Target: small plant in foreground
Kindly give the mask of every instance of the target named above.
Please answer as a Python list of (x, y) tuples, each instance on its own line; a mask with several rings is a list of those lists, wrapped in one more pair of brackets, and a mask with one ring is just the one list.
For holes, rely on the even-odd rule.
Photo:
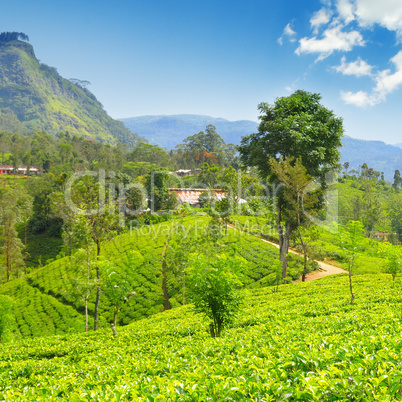
[(242, 284), (235, 272), (241, 265), (242, 261), (238, 258), (230, 258), (225, 255), (218, 256), (215, 261), (208, 260), (204, 257), (199, 255), (194, 257), (191, 268), (189, 270), (189, 286), (196, 311), (202, 313), (213, 321), (209, 324), (210, 332), (212, 337), (220, 337), (223, 326), (230, 322), (238, 312), (241, 301), (241, 294), (239, 290)]

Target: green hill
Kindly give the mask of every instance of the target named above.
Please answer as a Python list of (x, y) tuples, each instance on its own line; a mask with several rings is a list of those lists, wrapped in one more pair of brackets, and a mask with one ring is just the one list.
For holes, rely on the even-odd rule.
[[(13, 331), (15, 337), (42, 336), (83, 331), (85, 321), (83, 301), (74, 290), (74, 280), (80, 279), (82, 275), (67, 257), (55, 261), (24, 277), (0, 286), (0, 295), (10, 296), (15, 302), (15, 316), (16, 322)], [(126, 271), (131, 269), (124, 264), (127, 253), (131, 251), (138, 251), (145, 260), (131, 275), (133, 289), (137, 294), (126, 303), (121, 310), (119, 324), (124, 325), (151, 315), (163, 310), (164, 302), (162, 287), (162, 253), (167, 239), (167, 235), (178, 221), (174, 220), (137, 229), (119, 236), (104, 245), (103, 256), (112, 262), (116, 271)], [(276, 277), (274, 266), (278, 253), (276, 248), (250, 235), (238, 231), (230, 230), (224, 241), (225, 249), (233, 248), (232, 252), (244, 258), (248, 262), (243, 269), (241, 280), (247, 288), (257, 288), (273, 284)], [(167, 275), (169, 301), (172, 307), (181, 306), (181, 284), (173, 270), (168, 270)], [(112, 309), (110, 301), (103, 294), (100, 308), (102, 327), (111, 321)], [(300, 256), (290, 257), (289, 275), (294, 279), (300, 277), (303, 268)], [(189, 217), (180, 222), (188, 228), (195, 226), (200, 230), (208, 224), (209, 217)], [(89, 313), (93, 317), (95, 295), (95, 291), (89, 302)], [(174, 233), (171, 238), (174, 242)]]
[(395, 170), (402, 170), (402, 152), (401, 148), (395, 145), (390, 145), (380, 141), (375, 141), (361, 140), (348, 137), (344, 137), (342, 141), (344, 146), (340, 149), (342, 158), (341, 163), (348, 162), (350, 165), (349, 170), (354, 169), (358, 171), (363, 164), (366, 163), (371, 167), (376, 170), (384, 173), (386, 180), (391, 181), (393, 180)]
[(276, 294), (268, 288), (252, 290), (247, 297), (242, 312), (230, 328), (225, 329), (222, 338), (211, 338), (207, 331), (207, 322), (188, 305), (131, 324), (120, 332), (118, 338), (113, 338), (110, 331), (35, 339), (26, 339), (0, 346), (0, 399), (17, 401), (28, 400), (44, 401), (57, 400), (83, 401), (96, 400), (123, 401), (133, 400), (144, 401), (237, 401), (242, 400), (265, 401), (379, 401), (401, 401), (402, 358), (400, 304), (400, 280), (394, 290), (391, 286), (391, 278), (386, 275), (369, 275), (355, 278), (356, 301), (352, 307), (349, 303), (348, 278), (344, 276), (327, 278), (312, 282), (281, 286)]
[(132, 133), (120, 122), (113, 119), (108, 115), (94, 95), (78, 80), (74, 83), (60, 76), (56, 69), (39, 62), (35, 55), (33, 47), (29, 43), (17, 40), (0, 41), (0, 131), (16, 132), (29, 135), (34, 132), (44, 130), (53, 135), (67, 131), (73, 135), (83, 136), (103, 142), (115, 143), (118, 139), (133, 146), (139, 141), (140, 137)]

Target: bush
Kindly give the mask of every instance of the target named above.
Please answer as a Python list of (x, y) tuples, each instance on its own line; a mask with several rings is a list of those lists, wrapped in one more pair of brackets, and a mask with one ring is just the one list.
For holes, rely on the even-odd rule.
[(196, 310), (213, 321), (209, 324), (210, 332), (212, 337), (219, 337), (223, 326), (230, 322), (236, 314), (240, 306), (241, 298), (238, 289), (242, 284), (235, 272), (238, 270), (241, 264), (241, 260), (237, 258), (229, 258), (225, 255), (217, 257), (216, 261), (208, 261), (204, 256), (198, 256), (194, 258), (192, 266), (189, 270), (189, 280), (190, 296), (195, 305)]

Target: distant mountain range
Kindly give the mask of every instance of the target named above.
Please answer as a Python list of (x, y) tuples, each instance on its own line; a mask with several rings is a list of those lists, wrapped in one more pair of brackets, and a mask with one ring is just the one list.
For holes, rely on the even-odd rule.
[(402, 148), (394, 145), (388, 145), (381, 141), (374, 141), (360, 140), (345, 136), (342, 141), (344, 146), (341, 149), (342, 163), (346, 162), (350, 163), (350, 169), (358, 170), (359, 167), (364, 163), (378, 171), (384, 172), (385, 178), (390, 181), (392, 181), (396, 169), (402, 171)]
[(214, 125), (220, 135), (226, 143), (232, 143), (239, 144), (242, 136), (255, 132), (257, 129), (258, 123), (246, 120), (236, 121), (229, 121), (222, 118), (214, 118), (209, 116), (195, 115), (173, 115), (169, 116), (161, 115), (159, 116), (144, 116), (122, 119), (120, 119), (130, 131), (146, 138), (151, 143), (164, 147), (169, 150), (173, 148), (187, 137), (205, 130), (206, 126), (210, 124)]
[[(239, 144), (243, 136), (257, 131), (258, 123), (246, 120), (234, 121), (198, 115), (144, 116), (115, 120), (110, 117), (96, 98), (86, 87), (87, 83), (79, 80), (65, 79), (59, 75), (56, 69), (41, 63), (36, 58), (33, 47), (25, 41), (27, 37), (17, 33), (17, 38), (4, 36), (0, 42), (0, 131), (15, 132), (29, 135), (42, 129), (54, 135), (64, 131), (103, 142), (115, 143), (119, 140), (134, 147), (139, 141), (145, 141), (162, 146), (170, 150), (189, 136), (204, 130), (208, 124), (213, 124), (226, 143)], [(344, 137), (344, 146), (341, 150), (342, 162), (350, 162), (350, 169), (356, 169), (365, 162), (376, 170), (383, 172), (388, 180), (392, 180), (395, 170), (402, 170), (402, 143), (395, 146), (387, 145), (380, 141), (365, 141)]]
[[(183, 141), (187, 137), (203, 130), (209, 124), (213, 124), (226, 143), (230, 143), (239, 144), (242, 136), (250, 134), (257, 131), (258, 123), (246, 120), (238, 121), (230, 121), (220, 118), (215, 118), (207, 116), (193, 115), (177, 115), (167, 116), (161, 115), (159, 116), (143, 116), (124, 119), (121, 119), (124, 123), (132, 132), (144, 137), (151, 143), (160, 145), (170, 150)], [(388, 145), (381, 141), (369, 141), (356, 139), (346, 136), (343, 139), (343, 146), (341, 149), (341, 163), (349, 162), (350, 166), (349, 170), (353, 169), (358, 170), (363, 163), (367, 163), (369, 167), (384, 173), (387, 180), (392, 181), (395, 170), (398, 169), (402, 172), (402, 144), (394, 145)]]
[(132, 133), (119, 121), (113, 119), (108, 115), (94, 95), (86, 87), (88, 82), (77, 80), (67, 80), (60, 76), (55, 68), (40, 63), (36, 57), (32, 46), (26, 42), (27, 36), (23, 34), (9, 33), (9, 35), (2, 34), (0, 42), (0, 131), (14, 132), (30, 135), (37, 131), (44, 130), (51, 134), (55, 135), (62, 131), (86, 137), (103, 142), (115, 143), (120, 140), (133, 146), (143, 139)]

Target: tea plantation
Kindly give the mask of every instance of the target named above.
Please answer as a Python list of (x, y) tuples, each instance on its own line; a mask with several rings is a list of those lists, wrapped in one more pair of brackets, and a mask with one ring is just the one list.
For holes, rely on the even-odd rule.
[[(55, 261), (22, 278), (12, 281), (0, 287), (0, 294), (11, 297), (15, 302), (14, 308), (15, 322), (12, 337), (43, 336), (83, 331), (85, 323), (84, 303), (75, 290), (74, 281), (84, 275), (68, 256), (67, 257)], [(116, 271), (129, 271), (132, 287), (136, 294), (121, 308), (119, 324), (123, 325), (159, 312), (163, 310), (162, 273), (162, 255), (169, 233), (174, 239), (174, 227), (179, 224), (188, 229), (196, 227), (201, 231), (209, 222), (209, 217), (188, 217), (183, 219), (169, 221), (136, 229), (121, 235), (104, 244), (102, 256), (114, 264)], [(276, 248), (250, 235), (230, 229), (220, 247), (242, 257), (246, 260), (240, 276), (246, 288), (256, 288), (274, 284), (276, 277), (275, 266), (278, 253)], [(181, 304), (180, 284), (174, 271), (168, 268), (167, 277), (169, 283), (168, 294), (171, 306), (175, 307)], [(113, 308), (106, 295), (102, 295), (100, 306), (101, 326), (109, 328)], [(297, 279), (302, 271), (301, 257), (290, 256), (289, 279)], [(138, 251), (143, 258), (143, 263), (132, 272), (130, 267), (126, 265), (126, 256), (129, 251)], [(89, 299), (90, 326), (94, 309), (95, 291)]]
[(128, 400), (161, 401), (171, 400), (184, 401), (237, 401), (241, 400), (270, 401), (300, 400), (309, 401), (387, 401), (402, 400), (402, 355), (401, 280), (393, 288), (390, 275), (362, 275), (355, 277), (355, 305), (349, 305), (348, 278), (344, 276), (329, 277), (312, 282), (282, 285), (275, 294), (270, 287), (248, 291), (241, 313), (230, 327), (225, 330), (221, 338), (211, 338), (207, 330), (207, 322), (200, 316), (195, 314), (190, 304), (133, 323), (120, 330), (118, 338), (112, 337), (111, 331), (103, 330), (86, 334), (73, 334), (43, 338), (31, 338), (10, 342), (0, 346), (0, 400), (18, 400), (121, 401)]

